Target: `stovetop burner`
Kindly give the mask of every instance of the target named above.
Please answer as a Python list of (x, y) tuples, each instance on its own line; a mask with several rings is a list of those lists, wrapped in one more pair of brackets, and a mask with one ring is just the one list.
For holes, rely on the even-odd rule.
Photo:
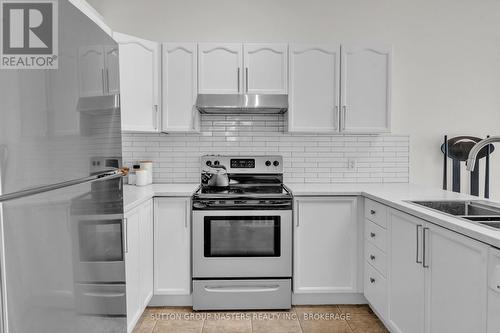
[(280, 185), (276, 185), (256, 184), (258, 185), (245, 186), (231, 185), (227, 187), (200, 187), (200, 193), (209, 195), (214, 194), (221, 195), (219, 194), (232, 195), (240, 195), (279, 194), (286, 194), (288, 193), (280, 183)]
[[(193, 195), (193, 209), (222, 209), (226, 210), (237, 209), (290, 209), (292, 202), (292, 194), (283, 184), (283, 177), (282, 156), (260, 156), (250, 157), (218, 156), (208, 155), (202, 157), (202, 175), (210, 174), (212, 165), (221, 166), (227, 171), (230, 186), (224, 187), (209, 186), (204, 177), (202, 177), (201, 185), (197, 192)], [(271, 159), (276, 163), (270, 163)], [(216, 169), (220, 172), (220, 166)]]

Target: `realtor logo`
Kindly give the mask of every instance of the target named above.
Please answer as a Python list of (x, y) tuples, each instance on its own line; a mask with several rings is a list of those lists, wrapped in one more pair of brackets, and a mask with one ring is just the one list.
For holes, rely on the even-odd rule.
[(57, 5), (57, 1), (53, 0), (36, 0), (28, 2), (11, 0), (0, 0), (1, 8), (2, 31), (1, 36), (0, 68), (5, 69), (56, 69), (58, 64), (57, 57), (58, 46)]

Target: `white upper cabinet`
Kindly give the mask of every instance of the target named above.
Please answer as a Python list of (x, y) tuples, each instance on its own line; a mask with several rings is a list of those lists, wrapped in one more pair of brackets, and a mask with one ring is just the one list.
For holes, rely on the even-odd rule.
[(243, 44), (238, 44), (224, 43), (220, 44), (216, 43), (203, 43), (198, 45), (198, 63), (199, 83), (198, 90), (200, 94), (236, 94), (242, 92), (243, 73), (242, 69), (243, 56), (242, 58)]
[(78, 81), (77, 58), (77, 50), (74, 48), (59, 50), (59, 70), (53, 71), (47, 71), (50, 80), (49, 105), (49, 124), (48, 128), (49, 132), (56, 136), (73, 135), (78, 135), (80, 132), (80, 114), (77, 110), (78, 97)]
[(294, 248), (294, 274), (293, 289), (295, 294), (340, 293), (357, 293), (357, 267), (358, 263), (357, 244), (357, 199), (353, 197), (326, 197), (308, 198), (298, 197), (294, 204), (295, 209)]
[(105, 54), (104, 47), (99, 45), (94, 46), (82, 47), (78, 49), (79, 85), (80, 97), (101, 96), (106, 93), (105, 78)]
[(342, 46), (342, 82), (341, 87), (342, 95), (341, 130), (345, 132), (368, 133), (386, 132), (390, 131), (390, 107), (391, 85), (391, 57), (392, 51), (391, 47), (376, 46), (374, 47), (356, 47)]
[(252, 94), (287, 94), (288, 90), (288, 48), (287, 44), (243, 44), (244, 58), (244, 66), (245, 92)]
[(198, 87), (197, 56), (197, 44), (193, 43), (164, 43), (162, 46), (162, 62), (163, 73), (162, 78), (163, 82), (162, 87), (163, 112), (162, 117), (162, 132), (191, 132), (199, 130), (199, 122), (200, 116), (195, 107)]
[(289, 73), (290, 77), (289, 109), (288, 113), (289, 121), (289, 132), (338, 132), (338, 114), (340, 99), (340, 44), (322, 45), (290, 45), (289, 55), (290, 59)]
[(120, 80), (121, 104), (122, 130), (128, 131), (151, 132), (159, 132), (160, 110), (160, 44), (158, 43), (119, 33), (113, 33), (113, 36), (119, 44)]
[(107, 93), (112, 94), (116, 94), (120, 93), (119, 66), (119, 46), (110, 46), (104, 48), (106, 65), (105, 72), (105, 77), (107, 88)]
[(119, 70), (119, 56), (118, 47), (110, 46), (94, 45), (96, 46), (88, 46), (79, 48), (78, 53), (79, 92), (81, 97), (100, 96), (120, 93)]

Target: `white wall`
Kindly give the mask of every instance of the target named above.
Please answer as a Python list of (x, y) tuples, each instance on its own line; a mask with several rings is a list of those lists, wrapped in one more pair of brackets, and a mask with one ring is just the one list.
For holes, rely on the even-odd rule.
[[(500, 0), (264, 0), (88, 0), (102, 14), (114, 30), (160, 41), (251, 41), (322, 42), (339, 41), (343, 43), (390, 43), (394, 45), (393, 82), (393, 132), (411, 135), (411, 181), (440, 188), (442, 173), (442, 158), (438, 149), (443, 134), (455, 135), (464, 134), (483, 136), (487, 134), (500, 135)], [(499, 150), (493, 158), (492, 190), (496, 198), (500, 200), (500, 143)]]

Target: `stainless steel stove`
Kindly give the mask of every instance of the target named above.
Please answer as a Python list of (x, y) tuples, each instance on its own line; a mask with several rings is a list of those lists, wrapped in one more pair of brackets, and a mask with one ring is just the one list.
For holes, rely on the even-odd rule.
[(291, 307), (292, 240), (292, 194), (283, 183), (283, 162), (281, 156), (230, 156), (208, 155), (202, 157), (201, 187), (193, 196), (193, 309), (198, 310), (243, 309), (287, 309)]

